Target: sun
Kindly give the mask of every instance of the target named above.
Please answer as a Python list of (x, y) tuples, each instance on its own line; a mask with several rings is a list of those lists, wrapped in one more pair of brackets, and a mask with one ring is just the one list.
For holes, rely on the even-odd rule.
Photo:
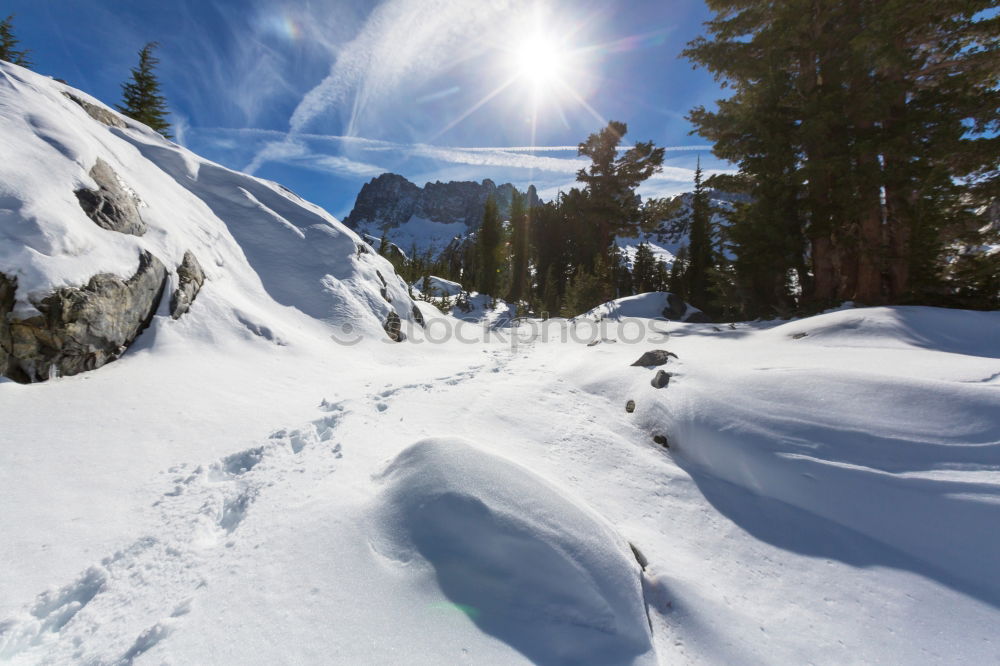
[(566, 74), (567, 66), (567, 51), (550, 37), (536, 32), (527, 36), (511, 50), (511, 64), (515, 74), (519, 79), (537, 88), (541, 88), (562, 81)]

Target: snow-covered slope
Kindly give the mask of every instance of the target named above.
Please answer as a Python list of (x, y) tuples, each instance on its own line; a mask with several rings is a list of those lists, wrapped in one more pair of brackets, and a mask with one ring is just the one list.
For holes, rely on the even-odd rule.
[[(314, 329), (315, 335), (326, 335), (310, 318), (378, 337), (391, 311), (406, 321), (414, 317), (405, 284), (393, 273), (393, 267), (329, 214), (277, 185), (215, 165), (166, 140), (154, 132), (111, 111), (83, 93), (19, 67), (0, 62), (0, 137), (4, 154), (0, 174), (0, 272), (18, 281), (14, 317), (35, 314), (34, 303), (57, 288), (83, 286), (97, 273), (132, 276), (141, 250), (151, 253), (171, 272), (168, 294), (178, 285), (175, 271), (186, 251), (193, 254), (205, 272), (206, 282), (187, 321), (167, 322), (167, 299), (162, 302), (153, 329), (174, 326), (198, 329), (203, 336), (250, 335), (290, 342), (300, 330)], [(74, 192), (99, 186), (89, 174), (99, 159), (105, 163), (137, 204), (146, 233), (133, 235), (100, 227), (87, 216)], [(95, 107), (122, 128), (98, 121), (68, 95)]]
[[(580, 335), (495, 336), (485, 343), (470, 335), (394, 344), (318, 348), (195, 344), (164, 327), (153, 349), (141, 348), (103, 371), (27, 386), (0, 382), (0, 414), (7, 442), (0, 450), (0, 519), (5, 567), (0, 584), (0, 654), (14, 663), (563, 663), (570, 654), (576, 663), (994, 663), (1000, 656), (995, 630), (1000, 618), (999, 538), (1000, 498), (1000, 314), (916, 308), (845, 310), (789, 323), (739, 324), (735, 328), (675, 323), (641, 341), (617, 331), (610, 317), (604, 343), (590, 347)], [(664, 389), (650, 385), (657, 369), (631, 365), (653, 347), (676, 353), (662, 369), (673, 374)], [(582, 320), (535, 322), (557, 328), (594, 328)], [(434, 326), (456, 325), (438, 314)]]

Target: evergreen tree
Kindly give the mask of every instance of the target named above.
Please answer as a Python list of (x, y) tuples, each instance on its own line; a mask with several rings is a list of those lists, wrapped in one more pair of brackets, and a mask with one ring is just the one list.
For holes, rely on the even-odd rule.
[(4, 20), (0, 21), (0, 60), (4, 60), (23, 67), (30, 68), (32, 64), (27, 57), (29, 50), (20, 50), (16, 48), (20, 41), (13, 35), (13, 15), (9, 15)]
[(697, 165), (692, 199), (689, 232), (688, 261), (685, 274), (687, 298), (697, 307), (704, 310), (708, 309), (709, 297), (709, 273), (715, 264), (711, 225), (711, 215), (708, 194), (704, 186), (699, 158)]
[(529, 259), (530, 211), (525, 208), (525, 198), (515, 190), (512, 198), (510, 219), (511, 227), (511, 282), (507, 300), (512, 303), (517, 303), (527, 298), (529, 289)]
[(485, 203), (483, 220), (477, 235), (477, 244), (479, 263), (478, 292), (493, 297), (498, 296), (499, 256), (500, 248), (503, 237), (503, 231), (498, 209), (496, 202), (491, 195)]
[(132, 80), (122, 84), (123, 96), (122, 103), (116, 107), (123, 114), (145, 124), (169, 139), (173, 138), (170, 132), (171, 125), (166, 121), (167, 111), (166, 100), (160, 93), (160, 84), (154, 72), (155, 67), (160, 62), (153, 54), (154, 49), (159, 45), (155, 42), (149, 42), (139, 52), (139, 65), (131, 70)]
[(619, 246), (613, 244), (610, 254), (609, 272), (611, 276), (614, 291), (612, 295), (615, 298), (634, 294), (635, 290), (632, 273), (629, 269), (627, 255)]
[(604, 273), (606, 268), (603, 260), (599, 260), (595, 266), (595, 272), (587, 271), (583, 266), (579, 267), (567, 286), (561, 312), (563, 317), (574, 317), (587, 311), (609, 300), (610, 296), (607, 277)]
[(731, 233), (737, 251), (736, 278), (750, 308), (779, 309), (790, 300), (787, 275), (793, 270), (807, 297), (818, 306), (849, 299), (865, 303), (896, 302), (933, 294), (940, 286), (942, 252), (962, 220), (966, 201), (978, 197), (981, 205), (997, 181), (1000, 88), (997, 84), (1000, 17), (988, 13), (995, 0), (781, 0), (764, 4), (733, 0), (706, 0), (717, 16), (707, 24), (711, 36), (694, 40), (684, 54), (713, 71), (735, 93), (711, 112), (699, 107), (690, 116), (700, 133), (713, 141), (716, 155), (737, 163), (754, 199), (733, 218)]
[(627, 124), (612, 120), (604, 129), (589, 136), (578, 148), (579, 155), (591, 158), (592, 165), (577, 172), (577, 180), (585, 185), (587, 221), (591, 227), (597, 251), (604, 255), (616, 235), (634, 237), (644, 222), (650, 222), (644, 215), (644, 208), (635, 190), (641, 183), (662, 170), (665, 149), (655, 147), (652, 142), (639, 142), (619, 156), (618, 148), (627, 130)]
[(654, 291), (668, 291), (670, 279), (669, 271), (666, 264), (663, 260), (656, 260), (655, 285)]
[(658, 283), (657, 276), (657, 263), (651, 249), (647, 243), (643, 242), (638, 245), (633, 263), (632, 275), (634, 287), (637, 293), (642, 293), (657, 290)]
[(681, 245), (676, 254), (670, 269), (668, 284), (668, 291), (686, 300), (688, 296), (685, 280), (685, 276), (687, 267), (687, 258), (688, 254), (686, 245)]

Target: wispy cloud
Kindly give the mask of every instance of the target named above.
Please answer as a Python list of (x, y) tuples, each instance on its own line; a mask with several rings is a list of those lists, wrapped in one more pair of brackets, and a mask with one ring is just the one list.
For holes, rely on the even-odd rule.
[(333, 105), (348, 106), (351, 110), (346, 126), (348, 135), (359, 134), (359, 120), (404, 85), (410, 86), (436, 76), (444, 68), (485, 48), (481, 40), (469, 39), (473, 35), (481, 35), (519, 6), (527, 6), (526, 0), (480, 0), (473, 4), (456, 0), (388, 0), (374, 10), (357, 36), (342, 48), (328, 75), (303, 97), (291, 116), (290, 130), (293, 134), (305, 131), (313, 120), (321, 116)]

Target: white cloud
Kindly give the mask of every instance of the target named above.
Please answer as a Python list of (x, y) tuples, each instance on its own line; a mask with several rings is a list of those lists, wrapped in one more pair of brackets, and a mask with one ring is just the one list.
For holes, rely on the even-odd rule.
[(389, 0), (374, 10), (357, 36), (342, 48), (328, 76), (304, 96), (292, 115), (290, 123), (291, 133), (306, 131), (310, 123), (334, 105), (351, 109), (346, 134), (358, 134), (360, 118), (378, 109), (388, 95), (394, 93), (404, 84), (411, 86), (436, 76), (443, 68), (484, 49), (483, 41), (469, 36), (481, 35), (520, 5), (526, 5), (526, 0), (479, 0), (474, 4), (457, 0)]

